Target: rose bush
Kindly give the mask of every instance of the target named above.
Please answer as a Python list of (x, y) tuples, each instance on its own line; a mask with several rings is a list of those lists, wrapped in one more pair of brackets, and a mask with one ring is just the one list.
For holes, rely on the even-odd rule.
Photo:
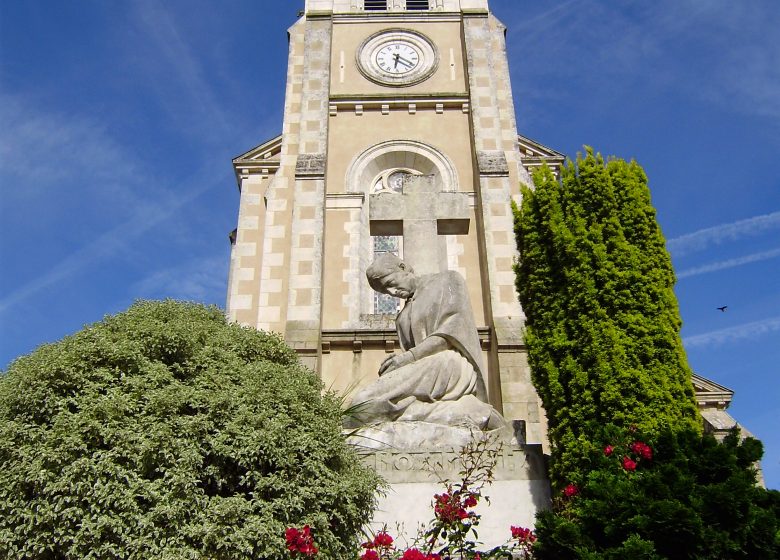
[[(454, 481), (444, 479), (440, 482), (447, 488), (445, 492), (435, 495), (432, 503), (433, 517), (427, 528), (421, 530), (410, 547), (397, 548), (393, 537), (385, 530), (380, 531), (360, 545), (364, 552), (356, 554), (360, 560), (479, 560), (519, 558), (530, 560), (533, 556), (533, 547), (537, 537), (532, 530), (523, 527), (511, 526), (507, 543), (487, 551), (480, 551), (477, 533), (480, 517), (473, 509), (481, 500), (490, 501), (484, 493), (485, 487), (492, 483), (495, 464), (501, 446), (495, 446), (488, 440), (477, 439), (462, 449), (459, 456), (461, 479)], [(293, 554), (299, 551), (290, 549)]]
[[(633, 429), (624, 430), (608, 427), (601, 438), (605, 445), (591, 444), (591, 471), (562, 490), (551, 511), (539, 513), (536, 524), (537, 540), (533, 553), (541, 560), (556, 560), (632, 558), (649, 560), (674, 559), (780, 559), (780, 493), (756, 486), (755, 462), (761, 457), (761, 443), (751, 438), (742, 440), (736, 431), (720, 443), (711, 436), (702, 436), (694, 431), (675, 432), (668, 430), (653, 438), (652, 446)], [(578, 489), (577, 493), (566, 492), (571, 485)]]

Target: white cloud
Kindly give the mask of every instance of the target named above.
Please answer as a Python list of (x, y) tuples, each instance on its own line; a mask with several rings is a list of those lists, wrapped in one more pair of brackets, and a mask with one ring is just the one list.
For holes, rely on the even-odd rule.
[(140, 297), (160, 299), (168, 298), (207, 302), (211, 302), (215, 294), (224, 295), (227, 278), (227, 266), (228, 260), (223, 254), (217, 257), (194, 259), (181, 265), (157, 271), (137, 283), (130, 289)]
[(5, 180), (13, 179), (15, 185), (21, 182), (33, 190), (42, 185), (61, 185), (64, 180), (78, 178), (81, 185), (100, 184), (101, 190), (105, 188), (105, 181), (110, 179), (112, 183), (126, 178), (138, 176), (139, 170), (132, 156), (106, 132), (106, 126), (87, 115), (75, 115), (42, 108), (35, 103), (18, 96), (0, 93), (0, 171)]
[(703, 229), (668, 240), (667, 247), (672, 254), (677, 257), (690, 253), (707, 249), (713, 245), (718, 245), (726, 241), (735, 241), (750, 236), (756, 235), (774, 229), (780, 228), (780, 211), (762, 215), (750, 218)]
[(163, 100), (169, 111), (188, 126), (198, 125), (199, 130), (211, 131), (210, 136), (225, 136), (235, 132), (221, 103), (214, 89), (206, 78), (206, 72), (203, 65), (186, 39), (187, 35), (180, 28), (175, 19), (162, 3), (151, 1), (143, 1), (132, 4), (139, 30), (146, 36), (156, 55), (144, 61), (152, 66), (145, 68), (153, 73), (165, 73), (165, 80), (153, 80), (163, 95)]
[(192, 186), (167, 204), (155, 203), (142, 203), (133, 208), (131, 217), (117, 226), (105, 232), (83, 247), (66, 257), (43, 274), (0, 299), (0, 313), (22, 302), (35, 293), (75, 274), (93, 262), (110, 256), (129, 245), (133, 240), (165, 221), (207, 190), (216, 186), (217, 179), (204, 179), (199, 173), (194, 174), (203, 182), (191, 182)]
[[(774, 0), (758, 0), (747, 4), (718, 0), (692, 1), (662, 0), (651, 3), (615, 3), (580, 0), (573, 7), (571, 1), (536, 14), (531, 10), (512, 10), (510, 6), (517, 0), (505, 0), (509, 34), (508, 46), (513, 52), (512, 57), (522, 70), (523, 78), (515, 81), (519, 96), (525, 103), (560, 102), (579, 95), (581, 90), (596, 90), (604, 104), (614, 97), (659, 94), (673, 92), (677, 95), (683, 93), (694, 101), (712, 103), (724, 111), (773, 118), (780, 122), (780, 25), (780, 13)], [(562, 87), (564, 76), (570, 87)]]
[(683, 342), (686, 348), (720, 345), (724, 345), (733, 341), (749, 338), (754, 338), (771, 332), (780, 331), (780, 317), (774, 317), (758, 321), (744, 324), (729, 328), (709, 332), (684, 338)]
[(504, 22), (512, 26), (508, 29), (508, 35), (521, 35), (527, 40), (529, 31), (540, 34), (546, 30), (555, 27), (564, 18), (571, 14), (569, 7), (576, 2), (580, 2), (580, 0), (568, 0), (550, 9), (537, 14), (530, 18), (524, 13), (520, 12), (521, 15), (513, 22)]
[(780, 256), (780, 248), (727, 260), (719, 261), (705, 265), (684, 270), (677, 274), (677, 278), (679, 279), (722, 270), (771, 259)]

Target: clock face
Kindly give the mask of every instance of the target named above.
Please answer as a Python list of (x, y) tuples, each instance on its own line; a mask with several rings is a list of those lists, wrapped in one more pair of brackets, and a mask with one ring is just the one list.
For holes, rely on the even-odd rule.
[(403, 41), (393, 41), (382, 46), (376, 53), (376, 63), (382, 70), (391, 74), (402, 74), (413, 71), (420, 64), (421, 55), (411, 44)]
[(420, 82), (432, 75), (438, 65), (438, 54), (432, 42), (427, 37), (416, 31), (407, 29), (387, 29), (374, 34), (364, 41), (357, 51), (357, 66), (365, 77), (374, 82), (383, 85), (401, 87), (409, 86)]

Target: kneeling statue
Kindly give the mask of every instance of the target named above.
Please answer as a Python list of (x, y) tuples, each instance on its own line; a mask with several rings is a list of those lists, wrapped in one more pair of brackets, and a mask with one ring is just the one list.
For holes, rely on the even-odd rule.
[(453, 270), (417, 277), (410, 266), (393, 254), (386, 253), (379, 256), (366, 271), (369, 284), (376, 291), (407, 300), (396, 320), (396, 328), (403, 353), (390, 356), (379, 366), (379, 380), (357, 393), (352, 402), (358, 411), (350, 425), (399, 421), (421, 421), (437, 424), (468, 426), (489, 430), (504, 426), (504, 421), (498, 412), (488, 403), (478, 336), (464, 278)]

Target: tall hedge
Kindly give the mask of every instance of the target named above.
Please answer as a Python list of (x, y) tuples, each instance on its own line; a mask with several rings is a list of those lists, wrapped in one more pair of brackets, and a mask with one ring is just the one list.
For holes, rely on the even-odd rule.
[(679, 335), (681, 324), (673, 286), (676, 278), (651, 204), (646, 175), (637, 163), (614, 159), (607, 163), (589, 149), (562, 169), (560, 182), (546, 166), (534, 175), (535, 190), (524, 189), (522, 207), (515, 207), (515, 232), (521, 258), (516, 267), (518, 293), (527, 317), (526, 338), (533, 379), (547, 412), (553, 454), (552, 481), (559, 486), (588, 470), (587, 458), (593, 446), (591, 436), (607, 423), (625, 427), (634, 425), (646, 433), (654, 433), (663, 427), (701, 429), (689, 369)]
[(285, 527), (310, 525), (322, 558), (343, 558), (353, 554), (357, 532), (372, 510), (378, 478), (360, 464), (341, 436), (341, 413), (337, 400), (322, 393), (322, 385), (315, 375), (298, 364), (296, 356), (277, 336), (227, 323), (217, 308), (169, 301), (136, 303), (128, 310), (14, 361), (0, 379), (0, 558), (29, 559), (286, 559)]

